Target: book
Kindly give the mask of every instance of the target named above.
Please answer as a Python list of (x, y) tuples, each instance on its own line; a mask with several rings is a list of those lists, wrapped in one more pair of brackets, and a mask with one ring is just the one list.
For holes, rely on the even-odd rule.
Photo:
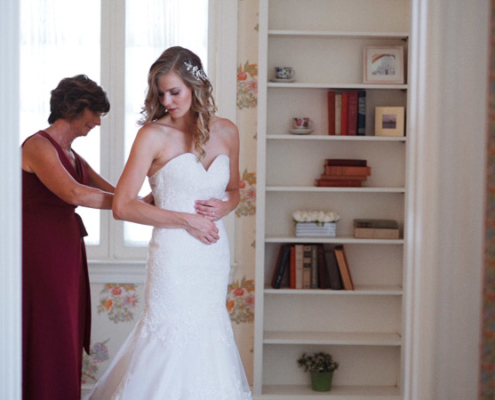
[(400, 237), (399, 227), (397, 221), (393, 220), (381, 219), (354, 219), (354, 238), (381, 239), (399, 239)]
[(288, 270), (290, 261), (289, 256), (290, 258), (290, 245), (286, 244), (285, 245), (281, 245), (278, 256), (277, 261), (272, 279), (272, 288), (276, 289), (280, 289), (284, 275)]
[(357, 135), (361, 136), (365, 136), (366, 132), (366, 91), (362, 90), (358, 92), (358, 106), (357, 129)]
[(347, 131), (347, 135), (357, 135), (358, 106), (358, 91), (348, 91), (348, 111), (347, 118), (348, 116)]
[(325, 159), (325, 161), (324, 165), (327, 166), (361, 166), (366, 167), (367, 165), (367, 160), (359, 159)]
[(318, 270), (318, 287), (321, 289), (330, 289), (330, 284), (329, 273), (326, 261), (324, 245), (322, 244), (317, 244)]
[(303, 245), (303, 270), (302, 289), (310, 289), (311, 287), (311, 280), (312, 258), (312, 252), (311, 245)]
[(303, 285), (303, 245), (301, 244), (297, 244), (293, 247), (295, 247), (295, 273), (296, 285), (296, 289), (302, 289)]
[(363, 166), (331, 166), (327, 165), (325, 168), (325, 175), (330, 175), (353, 176), (371, 176), (371, 167)]
[(316, 186), (321, 187), (360, 187), (362, 186), (362, 182), (358, 180), (340, 180), (320, 179), (316, 179), (315, 182), (316, 182)]
[(336, 94), (335, 99), (335, 135), (342, 135), (341, 120), (342, 114), (341, 116), (342, 110), (342, 95), (340, 94)]
[(385, 229), (363, 228), (354, 228), (354, 238), (365, 239), (400, 239), (400, 234), (399, 229)]
[(387, 229), (398, 229), (398, 222), (394, 220), (386, 219), (354, 219), (353, 223), (354, 227), (361, 228)]
[(342, 95), (341, 116), (341, 135), (347, 135), (348, 133), (348, 128), (347, 123), (348, 125), (348, 93), (343, 91)]
[(343, 288), (342, 281), (339, 270), (335, 253), (333, 249), (325, 253), (325, 257), (327, 266), (330, 289), (337, 290), (342, 290)]
[(334, 252), (336, 257), (337, 263), (342, 280), (343, 286), (345, 290), (354, 290), (354, 286), (347, 259), (343, 245), (338, 245), (334, 247)]
[(318, 288), (318, 251), (317, 246), (318, 245), (315, 244), (311, 245), (311, 247), (312, 256), (311, 257), (311, 280), (310, 287), (315, 289)]
[(292, 290), (296, 288), (296, 264), (295, 245), (291, 245), (290, 248), (290, 265), (289, 282), (289, 286)]
[(335, 95), (336, 93), (330, 90), (327, 94), (328, 117), (328, 134), (331, 135), (335, 135)]
[(322, 174), (319, 179), (326, 180), (332, 180), (336, 181), (340, 180), (343, 181), (347, 180), (366, 181), (368, 177), (369, 176), (364, 175), (360, 176), (361, 175), (350, 176), (332, 175)]

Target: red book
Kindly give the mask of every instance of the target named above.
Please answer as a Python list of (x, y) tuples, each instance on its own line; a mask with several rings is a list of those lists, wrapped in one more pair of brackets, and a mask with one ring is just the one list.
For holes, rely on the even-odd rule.
[(353, 176), (367, 176), (371, 175), (371, 167), (349, 166), (325, 166), (325, 174), (328, 175)]
[(367, 166), (367, 160), (357, 159), (326, 159), (325, 162), (325, 166)]
[(361, 187), (361, 182), (362, 181), (349, 179), (350, 180), (340, 180), (320, 179), (316, 179), (316, 186), (323, 187)]
[(342, 95), (342, 107), (341, 130), (341, 134), (344, 135), (348, 135), (348, 92), (343, 92)]
[(366, 181), (368, 176), (364, 175), (355, 175), (347, 176), (337, 175), (325, 174), (321, 174), (320, 176), (320, 180), (324, 180), (343, 181), (347, 181), (351, 180), (356, 181)]
[(358, 91), (348, 91), (348, 116), (347, 127), (348, 135), (357, 135), (358, 107)]
[(331, 91), (330, 90), (327, 94), (328, 112), (328, 134), (331, 135), (335, 135), (335, 92)]

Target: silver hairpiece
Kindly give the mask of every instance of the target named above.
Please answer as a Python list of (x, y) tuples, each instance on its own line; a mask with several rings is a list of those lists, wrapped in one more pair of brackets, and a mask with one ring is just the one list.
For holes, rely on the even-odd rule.
[(196, 80), (206, 80), (208, 79), (206, 74), (202, 68), (198, 68), (198, 66), (193, 66), (189, 61), (185, 61), (184, 64), (186, 67), (187, 71), (188, 71), (194, 76)]

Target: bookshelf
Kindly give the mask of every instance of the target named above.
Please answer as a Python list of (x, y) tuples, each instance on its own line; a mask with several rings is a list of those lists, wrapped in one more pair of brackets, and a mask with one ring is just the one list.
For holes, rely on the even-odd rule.
[[(404, 365), (403, 332), (404, 317), (403, 292), (405, 275), (404, 248), (407, 238), (391, 240), (353, 238), (353, 219), (360, 218), (395, 219), (404, 233), (406, 181), (406, 157), (407, 137), (374, 137), (374, 109), (378, 106), (407, 106), (408, 74), (404, 84), (363, 84), (363, 46), (403, 45), (406, 65), (409, 34), (410, 0), (260, 0), (259, 50), (256, 266), (256, 297), (254, 363), (254, 398), (259, 399), (309, 400), (316, 399), (341, 400), (403, 399), (402, 378)], [(273, 290), (270, 285), (280, 246), (286, 243), (322, 243), (329, 248), (338, 244), (344, 244), (355, 286), (353, 291), (338, 291), (314, 289), (296, 290), (285, 287)], [(326, 93), (330, 90), (367, 90), (366, 136), (328, 136), (327, 131), (328, 117)], [(373, 171), (363, 187), (315, 187), (314, 182), (321, 172), (325, 158), (354, 158), (367, 160)], [(341, 215), (336, 238), (295, 238), (292, 212), (302, 209), (334, 211)], [(335, 373), (331, 391), (324, 393), (311, 391), (308, 374), (297, 367), (296, 361), (302, 352), (327, 351), (341, 364)], [(297, 116), (310, 117), (314, 122), (314, 131), (309, 135), (301, 136), (289, 134), (290, 119)], [(295, 82), (272, 82), (274, 66), (292, 66), (296, 71)]]

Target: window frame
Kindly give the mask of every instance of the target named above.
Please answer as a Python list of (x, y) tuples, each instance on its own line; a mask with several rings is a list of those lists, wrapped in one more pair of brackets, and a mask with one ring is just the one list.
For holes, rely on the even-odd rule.
[[(111, 112), (102, 120), (100, 142), (101, 146), (100, 161), (100, 173), (116, 185), (125, 164), (125, 135), (125, 25), (125, 0), (101, 0), (101, 84), (107, 92), (112, 106)], [(236, 123), (236, 102), (237, 34), (238, 8), (237, 1), (227, 0), (209, 0), (208, 62), (209, 76), (215, 89), (215, 97), (218, 107), (218, 114)], [(100, 216), (100, 245), (87, 245), (88, 257), (94, 265), (112, 263), (116, 260), (135, 260), (139, 265), (147, 253), (147, 246), (126, 246), (124, 242), (124, 223), (113, 218), (111, 211), (101, 211)], [(232, 212), (225, 220), (226, 229), (229, 237), (232, 263), (235, 258), (234, 240), (235, 228), (235, 218)]]

